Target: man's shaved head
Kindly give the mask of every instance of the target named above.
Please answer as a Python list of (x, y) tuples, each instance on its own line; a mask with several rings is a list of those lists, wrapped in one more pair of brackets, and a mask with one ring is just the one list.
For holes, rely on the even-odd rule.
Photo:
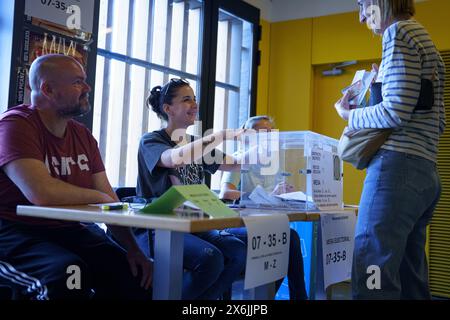
[(51, 110), (59, 116), (68, 118), (84, 114), (90, 111), (89, 97), (90, 87), (86, 81), (86, 74), (82, 65), (73, 58), (68, 56), (54, 54), (50, 55), (45, 55), (38, 58), (32, 63), (29, 73), (29, 80), (31, 91), (31, 102), (42, 110), (44, 109)]
[(71, 57), (58, 54), (50, 54), (38, 57), (32, 64), (29, 73), (29, 81), (30, 87), (32, 91), (39, 91), (41, 85), (43, 81), (56, 81), (58, 78), (68, 65), (73, 64), (79, 65), (80, 69), (82, 67), (75, 59)]

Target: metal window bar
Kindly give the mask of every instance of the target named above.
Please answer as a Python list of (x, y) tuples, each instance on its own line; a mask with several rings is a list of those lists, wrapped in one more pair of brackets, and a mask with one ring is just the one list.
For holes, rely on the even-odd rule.
[[(141, 66), (130, 65), (131, 70), (130, 93), (130, 102), (128, 118), (127, 150), (125, 157), (126, 169), (121, 169), (121, 174), (124, 174), (124, 181), (121, 185), (132, 186), (136, 184), (137, 173), (138, 169), (136, 165), (137, 153), (140, 139), (145, 131), (147, 133), (148, 121), (148, 110), (145, 106), (145, 100), (147, 95), (149, 83), (149, 71)], [(151, 36), (153, 16), (153, 9), (152, 0), (136, 0), (133, 19), (134, 31), (132, 56), (148, 59), (151, 49)]]
[[(129, 151), (128, 141), (130, 133), (131, 120), (128, 115), (130, 108), (130, 82), (133, 69), (140, 67), (146, 69), (144, 91), (158, 83), (151, 83), (152, 74), (162, 74), (163, 80), (168, 81), (170, 75), (186, 78), (198, 83), (201, 76), (186, 71), (189, 37), (189, 10), (197, 6), (199, 11), (202, 8), (200, 2), (184, 1), (184, 15), (182, 41), (181, 66), (174, 67), (169, 60), (171, 47), (173, 18), (172, 4), (181, 0), (171, 0), (166, 2), (168, 10), (166, 28), (165, 58), (164, 65), (150, 62), (155, 46), (153, 34), (155, 29), (154, 23), (156, 14), (155, 6), (156, 0), (149, 0), (149, 22), (147, 26), (147, 51), (144, 60), (134, 57), (129, 46), (134, 35), (132, 22), (137, 0), (131, 0), (127, 16), (129, 28), (125, 38), (128, 46), (126, 52), (114, 50), (112, 42), (114, 37), (112, 33), (107, 34), (104, 48), (98, 48), (98, 56), (103, 58), (103, 84), (101, 92), (101, 125), (99, 137), (99, 144), (102, 156), (107, 157), (108, 144), (114, 143), (111, 136), (108, 136), (108, 132), (113, 132), (112, 127), (108, 128), (108, 117), (115, 112), (110, 106), (114, 102), (111, 96), (113, 88), (112, 82), (117, 80), (119, 85), (124, 87), (126, 93), (122, 98), (123, 102), (120, 112), (123, 117), (121, 124), (120, 145), (120, 155), (114, 161), (119, 157), (119, 166), (108, 165), (109, 169), (114, 167), (116, 182), (121, 184), (130, 181), (126, 172), (126, 162), (131, 164), (132, 156), (128, 155)], [(238, 95), (242, 94), (249, 95), (248, 90), (243, 89), (249, 85), (242, 86), (244, 81), (241, 76), (242, 68), (235, 68), (230, 65), (233, 55), (241, 64), (241, 59), (245, 58), (243, 52), (246, 48), (241, 47), (240, 54), (233, 53), (228, 45), (227, 72), (227, 78), (222, 81), (216, 81), (216, 87), (224, 89), (228, 95)], [(103, 0), (107, 5), (107, 24), (109, 28), (115, 26), (114, 15), (114, 5), (118, 5), (116, 0)], [(112, 63), (124, 63), (121, 68), (125, 69), (125, 80), (122, 85), (111, 73)], [(137, 121), (143, 135), (148, 130), (150, 111), (142, 106), (142, 122)], [(230, 78), (238, 78), (242, 81), (236, 82)], [(116, 28), (111, 28), (115, 32), (122, 32)], [(243, 30), (231, 32), (240, 34)], [(231, 19), (237, 21), (242, 22), (238, 19)], [(197, 56), (200, 57), (200, 49)], [(238, 37), (242, 39), (242, 34)], [(245, 106), (245, 110), (249, 108)], [(237, 105), (239, 106), (239, 99)]]
[[(101, 115), (101, 119), (99, 142), (99, 146), (102, 157), (105, 159), (107, 140), (108, 122), (104, 120), (108, 119), (109, 113), (109, 107), (110, 88), (108, 79), (109, 77), (109, 71), (111, 67), (109, 58), (105, 57), (104, 62), (104, 69), (102, 94)], [(113, 0), (107, 1), (107, 27), (111, 28), (113, 24)], [(106, 34), (105, 49), (110, 51), (112, 49), (111, 45), (112, 39), (112, 35), (110, 32)]]
[[(171, 4), (174, 1), (170, 0), (167, 3), (167, 17), (166, 30), (165, 57), (164, 66), (168, 66), (169, 67), (171, 66), (170, 55), (171, 50), (172, 20), (172, 10), (173, 8)], [(163, 79), (163, 83), (167, 83), (169, 79), (169, 74), (165, 73)]]
[[(131, 87), (130, 83), (131, 77), (131, 65), (125, 64), (125, 72), (124, 91), (122, 115), (122, 127), (120, 139), (120, 152), (118, 156), (119, 172), (118, 176), (119, 180), (118, 185), (123, 186), (125, 185), (127, 153), (128, 147), (128, 128), (129, 124), (130, 102), (130, 95)], [(127, 55), (130, 56), (132, 55), (132, 40), (134, 32), (134, 24), (129, 22), (133, 21), (135, 13), (135, 0), (131, 0), (128, 13), (128, 31), (126, 39), (127, 45)]]
[(189, 22), (189, 3), (185, 2), (184, 3), (184, 11), (183, 26), (182, 45), (181, 66), (181, 70), (186, 71), (187, 69), (187, 59), (188, 49), (187, 51), (188, 46), (188, 42)]
[[(155, 6), (154, 4), (155, 0), (149, 0), (149, 17), (150, 17), (148, 25), (147, 34), (147, 46), (146, 61), (151, 61), (151, 58), (153, 50), (153, 41), (152, 32), (154, 29), (154, 23), (155, 9), (154, 11)], [(149, 112), (148, 108), (143, 108), (142, 124), (141, 131), (141, 135), (149, 131), (148, 130), (149, 116)], [(150, 81), (150, 77), (151, 71), (146, 68), (145, 87), (148, 91), (151, 84)]]

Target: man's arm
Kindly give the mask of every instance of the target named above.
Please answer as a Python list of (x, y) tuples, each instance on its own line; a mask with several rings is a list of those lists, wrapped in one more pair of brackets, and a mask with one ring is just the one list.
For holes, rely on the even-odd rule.
[[(134, 250), (140, 250), (130, 229), (131, 228), (111, 225), (108, 225), (108, 227), (120, 243), (124, 246), (127, 251)], [(118, 197), (117, 197), (112, 188), (108, 180), (105, 172), (101, 172), (93, 175), (94, 189), (95, 189), (103, 193), (107, 194), (115, 201), (119, 201)]]
[(41, 161), (34, 159), (18, 159), (7, 164), (2, 168), (6, 174), (21, 191), (30, 202), (36, 205), (44, 206), (49, 205), (74, 205), (94, 203), (102, 203), (115, 201), (113, 197), (107, 193), (92, 189), (81, 188), (52, 177), (49, 173), (45, 164)]
[[(152, 282), (153, 268), (151, 261), (147, 258), (137, 244), (136, 240), (130, 228), (112, 225), (108, 225), (108, 229), (112, 232), (114, 236), (127, 251), (127, 257), (133, 276), (137, 277), (139, 268), (141, 271), (141, 287), (148, 289), (151, 285)], [(94, 187), (97, 190), (108, 195), (116, 201), (120, 201), (114, 192), (108, 180), (105, 171), (93, 175)]]

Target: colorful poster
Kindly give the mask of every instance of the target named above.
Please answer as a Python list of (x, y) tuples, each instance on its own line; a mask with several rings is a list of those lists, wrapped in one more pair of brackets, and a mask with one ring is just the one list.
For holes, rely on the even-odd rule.
[(16, 104), (30, 104), (30, 89), (28, 81), (28, 73), (31, 63), (40, 56), (48, 54), (61, 54), (73, 57), (87, 69), (88, 59), (89, 47), (84, 44), (69, 37), (42, 29), (34, 28), (32, 29), (24, 29), (24, 36), (21, 53), (21, 63), (17, 69), (16, 100)]

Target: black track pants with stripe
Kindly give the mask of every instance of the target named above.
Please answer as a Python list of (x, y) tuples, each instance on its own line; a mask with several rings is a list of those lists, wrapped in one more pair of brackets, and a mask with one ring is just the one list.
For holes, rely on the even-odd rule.
[(16, 290), (20, 290), (20, 296), (27, 298), (40, 300), (55, 299), (80, 299), (95, 298), (106, 299), (110, 298), (119, 299), (151, 299), (151, 291), (142, 289), (139, 285), (140, 274), (136, 278), (132, 276), (125, 252), (119, 245), (106, 235), (104, 231), (95, 224), (91, 224), (78, 228), (67, 228), (51, 229), (21, 224), (0, 219), (0, 283), (5, 282), (13, 286)]

